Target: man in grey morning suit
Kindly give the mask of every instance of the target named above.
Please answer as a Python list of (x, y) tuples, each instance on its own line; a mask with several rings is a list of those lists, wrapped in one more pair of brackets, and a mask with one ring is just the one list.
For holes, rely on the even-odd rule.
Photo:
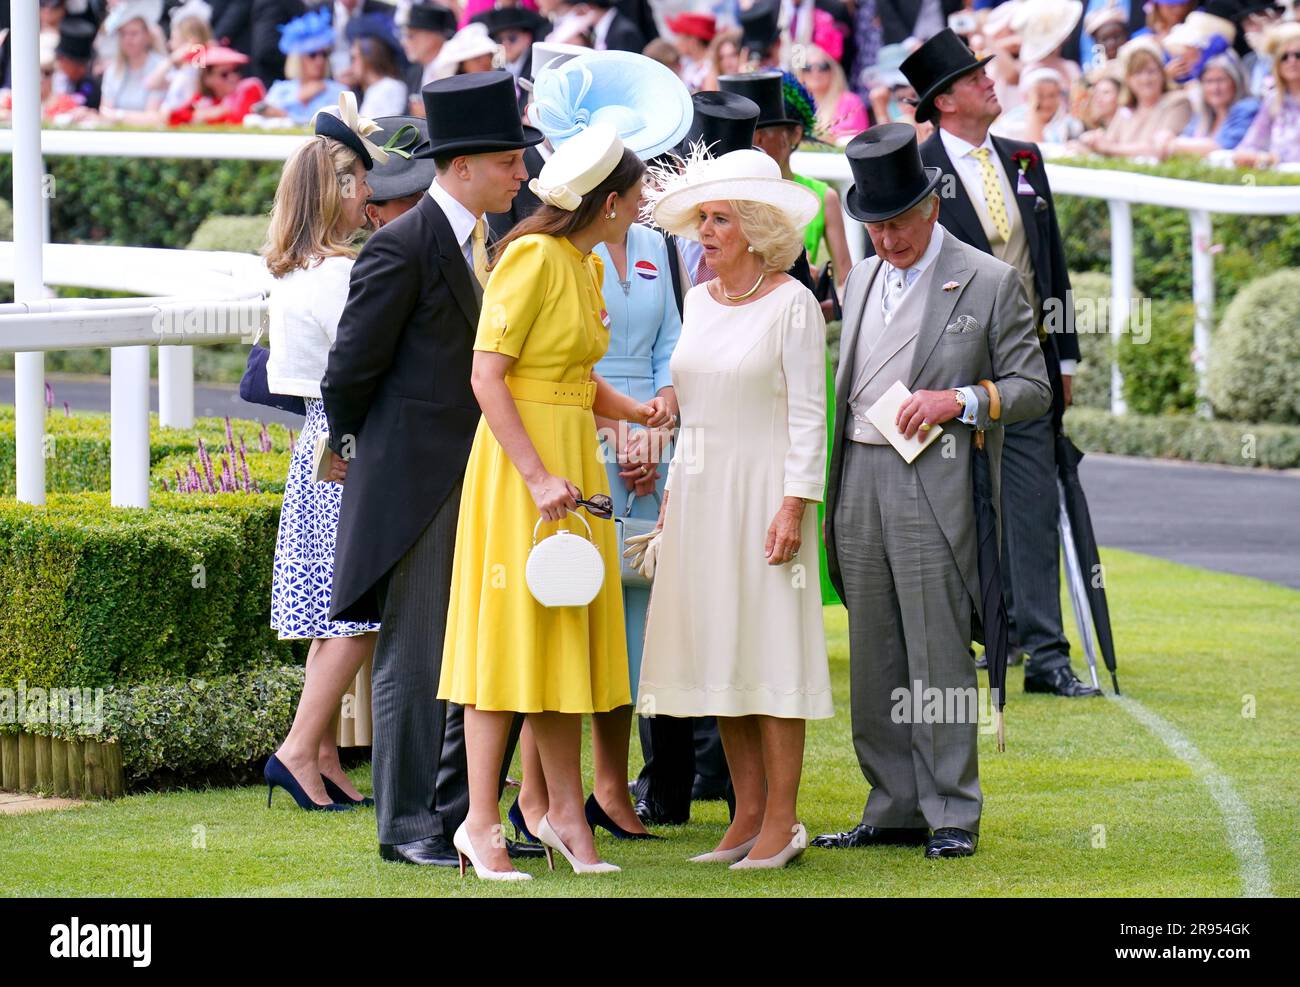
[[(859, 135), (846, 149), (856, 182), (844, 201), (851, 215), (865, 223), (877, 255), (856, 265), (847, 280), (836, 397), (836, 426), (827, 491), (826, 544), (831, 577), (849, 611), (854, 749), (871, 788), (861, 823), (845, 832), (817, 837), (813, 846), (925, 845), (926, 857), (967, 856), (975, 851), (982, 802), (977, 765), (977, 719), (960, 699), (973, 694), (978, 680), (969, 650), (972, 611), (978, 608), (979, 596), (970, 448), (976, 430), (985, 430), (997, 505), (1002, 425), (1043, 414), (1052, 396), (1028, 301), (1014, 268), (958, 241), (938, 226), (940, 170), (922, 165), (913, 127), (886, 123)], [(908, 438), (942, 423), (945, 433), (909, 465), (866, 418), (867, 409), (898, 380), (913, 393), (900, 409), (896, 426)], [(915, 702), (936, 688), (947, 701), (939, 722), (911, 722)]]

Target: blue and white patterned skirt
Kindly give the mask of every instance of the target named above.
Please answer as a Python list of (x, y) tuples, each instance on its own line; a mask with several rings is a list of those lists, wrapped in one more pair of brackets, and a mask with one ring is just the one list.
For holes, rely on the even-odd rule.
[(336, 538), (343, 487), (337, 483), (313, 480), (313, 454), (318, 435), (328, 430), (322, 400), (309, 397), (306, 402), (306, 420), (292, 455), (287, 476), (275, 553), (272, 589), (271, 624), (281, 640), (348, 637), (379, 630), (379, 623), (329, 620)]

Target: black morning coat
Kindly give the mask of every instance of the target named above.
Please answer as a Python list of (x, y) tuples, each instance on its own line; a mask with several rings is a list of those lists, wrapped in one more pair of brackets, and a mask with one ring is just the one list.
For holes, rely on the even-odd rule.
[(376, 586), (419, 537), (462, 478), (481, 413), (469, 381), (480, 305), (470, 271), (444, 212), (426, 192), (415, 207), (375, 232), (362, 249), (352, 271), (349, 294), (321, 386), (331, 449), (341, 455), (352, 452), (343, 491), (336, 546), (330, 619), (376, 621), (381, 618)]
[[(1033, 163), (1024, 174), (1035, 195), (1013, 195), (1026, 233), (1039, 303), (1039, 324), (1053, 329), (1041, 342), (1053, 395), (1052, 410), (1056, 430), (1060, 431), (1064, 405), (1059, 361), (1080, 358), (1067, 264), (1056, 213), (1041, 153), (1034, 144), (995, 136), (991, 139), (1014, 190), (1021, 167), (1011, 156), (1019, 150), (1033, 153)], [(941, 194), (939, 222), (959, 240), (984, 252), (992, 252), (975, 206), (958, 174), (937, 131), (918, 148), (925, 167), (940, 167), (945, 177), (936, 190)], [(869, 237), (865, 245), (867, 256), (875, 256)], [(1048, 319), (1052, 309), (1059, 313)]]
[[(1080, 353), (1075, 327), (1075, 317), (1066, 258), (1051, 192), (1041, 153), (1035, 144), (993, 136), (992, 142), (1014, 191), (1021, 168), (1012, 155), (1019, 151), (1032, 153), (1032, 163), (1024, 173), (1035, 195), (1014, 195), (1026, 233), (1039, 303), (1039, 325), (1051, 330), (1041, 342), (1053, 395), (1052, 412), (1056, 430), (1060, 431), (1064, 405), (1060, 368), (1061, 359), (1079, 360)], [(936, 129), (930, 138), (920, 145), (920, 153), (926, 167), (940, 167), (946, 177), (940, 188), (951, 187), (954, 195), (941, 201), (939, 221), (960, 240), (986, 253), (992, 252), (978, 215)]]

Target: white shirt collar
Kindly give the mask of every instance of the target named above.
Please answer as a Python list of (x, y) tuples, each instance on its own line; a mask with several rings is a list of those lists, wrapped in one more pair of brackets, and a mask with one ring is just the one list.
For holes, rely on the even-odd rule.
[[(902, 270), (906, 279), (906, 270), (915, 271), (917, 277), (924, 273), (936, 259), (941, 251), (945, 232), (943, 226), (936, 221), (934, 225), (932, 234), (928, 246), (916, 263), (910, 269), (896, 269), (885, 260), (886, 275), (895, 270)], [(915, 277), (911, 280), (915, 281)]]
[(995, 150), (992, 144), (991, 133), (986, 133), (983, 141), (980, 145), (975, 145), (941, 127), (939, 129), (940, 138), (950, 158), (954, 163), (968, 155), (970, 151), (977, 147), (987, 148), (992, 156)]
[(451, 227), (458, 244), (463, 247), (471, 235), (478, 219), (435, 179), (429, 187), (429, 194), (443, 211)]
[(593, 42), (604, 44), (613, 21), (618, 12), (617, 7), (611, 7), (607, 11), (594, 25), (593, 30)]

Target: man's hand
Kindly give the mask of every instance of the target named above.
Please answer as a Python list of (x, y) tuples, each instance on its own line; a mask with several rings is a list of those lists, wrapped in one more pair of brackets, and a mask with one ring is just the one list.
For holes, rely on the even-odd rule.
[(345, 482), (346, 475), (348, 467), (348, 461), (331, 450), (329, 454), (330, 456), (330, 463), (326, 478), (327, 481), (341, 484)]
[(913, 393), (900, 407), (895, 423), (904, 437), (910, 439), (920, 430), (922, 425), (935, 425), (944, 423), (958, 416), (960, 408), (955, 398), (953, 389), (938, 391), (921, 390)]
[(1061, 375), (1063, 400), (1065, 409), (1071, 407), (1072, 403), (1072, 375)]

